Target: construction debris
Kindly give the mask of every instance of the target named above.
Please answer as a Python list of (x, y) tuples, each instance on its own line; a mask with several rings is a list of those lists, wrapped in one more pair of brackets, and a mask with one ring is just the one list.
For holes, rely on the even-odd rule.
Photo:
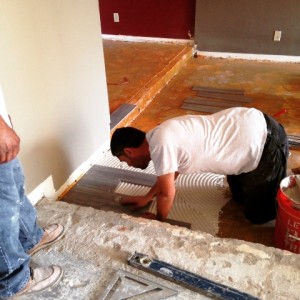
[(127, 77), (123, 77), (122, 81), (115, 83), (117, 82), (107, 82), (107, 85), (121, 85), (129, 82), (129, 81)]

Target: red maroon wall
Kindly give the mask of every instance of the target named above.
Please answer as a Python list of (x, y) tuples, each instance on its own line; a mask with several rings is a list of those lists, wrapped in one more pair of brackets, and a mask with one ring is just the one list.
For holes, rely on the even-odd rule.
[[(133, 36), (166, 38), (183, 39), (189, 39), (188, 31), (194, 36), (195, 12), (195, 0), (99, 0), (102, 34), (122, 35)], [(115, 23), (113, 19), (113, 13), (119, 13), (120, 23)]]

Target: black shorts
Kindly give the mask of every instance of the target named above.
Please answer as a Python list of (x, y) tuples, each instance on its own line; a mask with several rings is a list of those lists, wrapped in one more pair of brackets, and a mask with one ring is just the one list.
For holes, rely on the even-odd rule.
[(271, 117), (265, 114), (264, 114), (267, 124), (268, 135), (264, 147), (261, 159), (256, 169), (250, 172), (237, 175), (228, 175), (227, 178), (233, 199), (244, 204), (245, 214), (246, 218), (251, 222), (255, 224), (261, 224), (269, 221), (275, 219), (277, 206), (276, 200), (276, 196), (281, 180), (286, 177), (287, 161), (289, 153), (288, 146), (288, 139), (283, 126)]

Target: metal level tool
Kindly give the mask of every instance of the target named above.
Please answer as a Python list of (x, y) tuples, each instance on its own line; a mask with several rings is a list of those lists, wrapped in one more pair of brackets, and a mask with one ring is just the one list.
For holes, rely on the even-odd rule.
[(115, 275), (110, 284), (108, 285), (100, 299), (103, 300), (127, 300), (131, 299), (138, 300), (149, 300), (147, 299), (155, 300), (159, 300), (168, 298), (173, 296), (177, 296), (178, 292), (153, 281), (151, 281), (142, 277), (123, 270), (119, 270)]
[(165, 262), (154, 259), (151, 259), (148, 255), (135, 252), (128, 260), (128, 263), (133, 266), (145, 271), (155, 274), (164, 278), (181, 284), (186, 287), (191, 289), (196, 292), (204, 294), (214, 299), (246, 300), (257, 300), (259, 299), (248, 294), (229, 287), (225, 285), (215, 282), (200, 276), (184, 270), (178, 268), (172, 265)]

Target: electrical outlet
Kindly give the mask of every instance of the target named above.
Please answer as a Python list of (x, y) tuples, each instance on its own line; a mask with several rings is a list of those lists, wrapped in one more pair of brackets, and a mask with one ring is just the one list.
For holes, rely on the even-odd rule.
[(113, 16), (114, 22), (120, 22), (119, 18), (119, 14), (117, 13), (113, 13)]
[(282, 31), (275, 30), (274, 32), (273, 41), (280, 41), (281, 39)]

